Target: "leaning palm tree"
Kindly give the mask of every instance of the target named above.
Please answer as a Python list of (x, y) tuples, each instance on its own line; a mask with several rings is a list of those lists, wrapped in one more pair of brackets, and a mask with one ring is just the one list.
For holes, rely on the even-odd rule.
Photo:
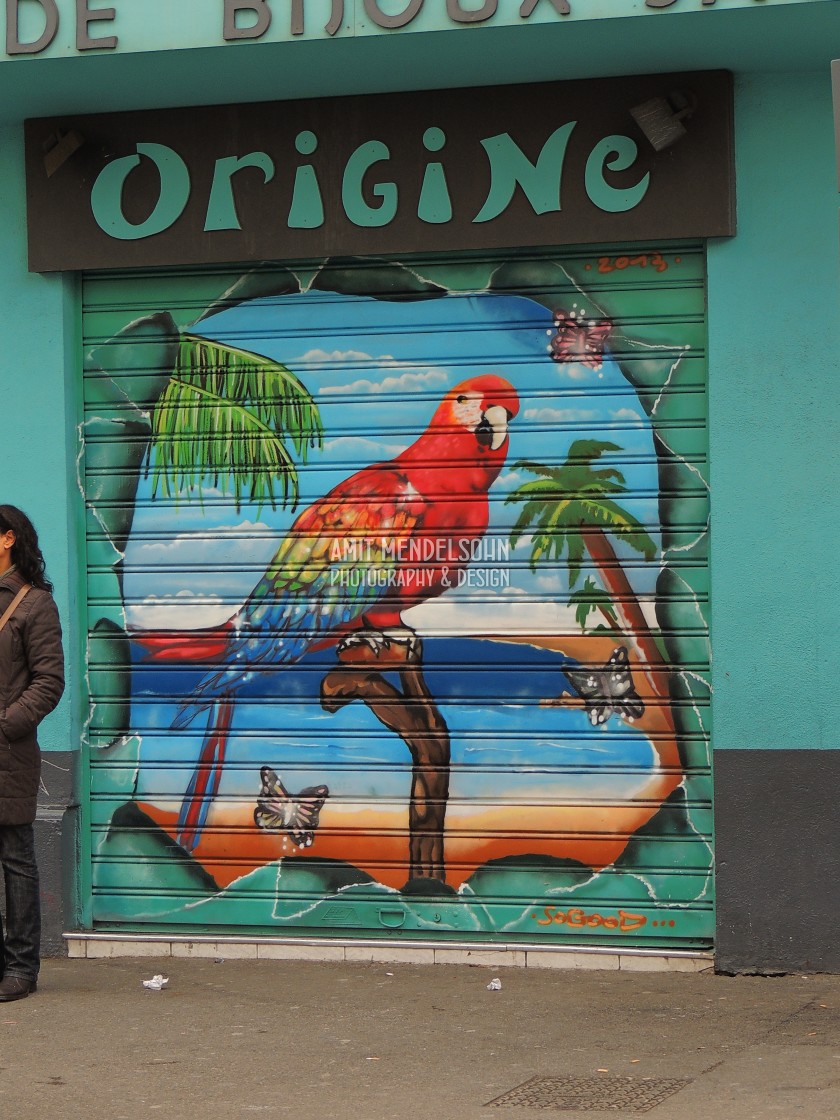
[(656, 544), (639, 522), (611, 497), (627, 490), (624, 475), (616, 468), (593, 468), (592, 463), (605, 452), (622, 450), (617, 444), (593, 440), (578, 440), (571, 445), (565, 462), (557, 468), (528, 461), (518, 461), (513, 470), (529, 472), (539, 477), (522, 485), (507, 498), (507, 503), (521, 503), (522, 508), (509, 537), (514, 548), (526, 531), (531, 530), (532, 546), (530, 564), (533, 571), (539, 562), (566, 558), (570, 590), (574, 588), (580, 576), (585, 553), (589, 553), (596, 565), (621, 629), (631, 637), (651, 671), (651, 682), (657, 693), (667, 696), (667, 683), (661, 672), (668, 668), (609, 536), (618, 537), (650, 562), (656, 555)]
[(321, 445), (322, 427), (317, 406), (304, 385), (286, 366), (265, 357), (190, 334), (181, 334), (175, 364), (165, 388), (151, 411), (152, 436), (147, 468), (152, 478), (152, 495), (175, 499), (193, 489), (200, 498), (203, 481), (209, 481), (226, 495), (232, 491), (237, 511), (247, 496), (260, 508), (264, 503), (296, 506), (298, 495), (297, 459), (305, 463), (309, 449)]

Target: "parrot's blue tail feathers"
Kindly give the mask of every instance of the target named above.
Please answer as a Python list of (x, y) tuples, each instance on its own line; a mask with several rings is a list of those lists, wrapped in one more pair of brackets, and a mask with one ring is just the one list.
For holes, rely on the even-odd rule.
[[(226, 750), (226, 746), (233, 713), (233, 697), (228, 694), (202, 706), (211, 708), (207, 729), (196, 766), (183, 799), (177, 823), (177, 842), (188, 851), (193, 851), (199, 842), (211, 804), (218, 792)], [(191, 708), (187, 710), (192, 713), (186, 723), (190, 722), (200, 708)]]
[(178, 731), (186, 729), (202, 711), (207, 710), (213, 702), (209, 700), (203, 703), (195, 703), (191, 701), (182, 705), (178, 710), (171, 725), (172, 729)]

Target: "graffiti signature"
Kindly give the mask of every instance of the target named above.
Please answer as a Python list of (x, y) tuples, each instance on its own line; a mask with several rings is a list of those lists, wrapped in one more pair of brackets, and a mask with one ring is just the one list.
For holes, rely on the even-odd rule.
[(566, 911), (553, 906), (544, 906), (545, 917), (539, 918), (536, 913), (532, 915), (538, 925), (565, 924), (572, 928), (591, 928), (602, 927), (606, 929), (617, 929), (621, 932), (628, 932), (640, 929), (648, 922), (644, 915), (636, 914), (620, 909), (617, 915), (605, 916), (597, 912), (589, 913), (579, 908), (571, 908)]

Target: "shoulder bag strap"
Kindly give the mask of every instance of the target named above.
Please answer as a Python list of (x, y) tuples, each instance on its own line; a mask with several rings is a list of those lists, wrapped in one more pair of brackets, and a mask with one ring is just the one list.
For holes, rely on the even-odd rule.
[(32, 585), (25, 583), (19, 590), (9, 606), (0, 619), (0, 631), (2, 631), (8, 621), (12, 616), (16, 608), (31, 589)]

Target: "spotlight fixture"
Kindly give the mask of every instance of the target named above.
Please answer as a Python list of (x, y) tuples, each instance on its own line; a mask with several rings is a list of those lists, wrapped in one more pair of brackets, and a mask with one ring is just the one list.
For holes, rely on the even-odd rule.
[(52, 177), (59, 169), (85, 142), (85, 138), (74, 129), (67, 132), (58, 131), (50, 136), (44, 147), (44, 155), (43, 159), (44, 167), (47, 177)]
[(696, 100), (691, 94), (675, 91), (664, 97), (655, 97), (630, 109), (630, 114), (655, 151), (660, 151), (672, 145), (685, 136), (687, 131), (683, 123), (696, 109)]

